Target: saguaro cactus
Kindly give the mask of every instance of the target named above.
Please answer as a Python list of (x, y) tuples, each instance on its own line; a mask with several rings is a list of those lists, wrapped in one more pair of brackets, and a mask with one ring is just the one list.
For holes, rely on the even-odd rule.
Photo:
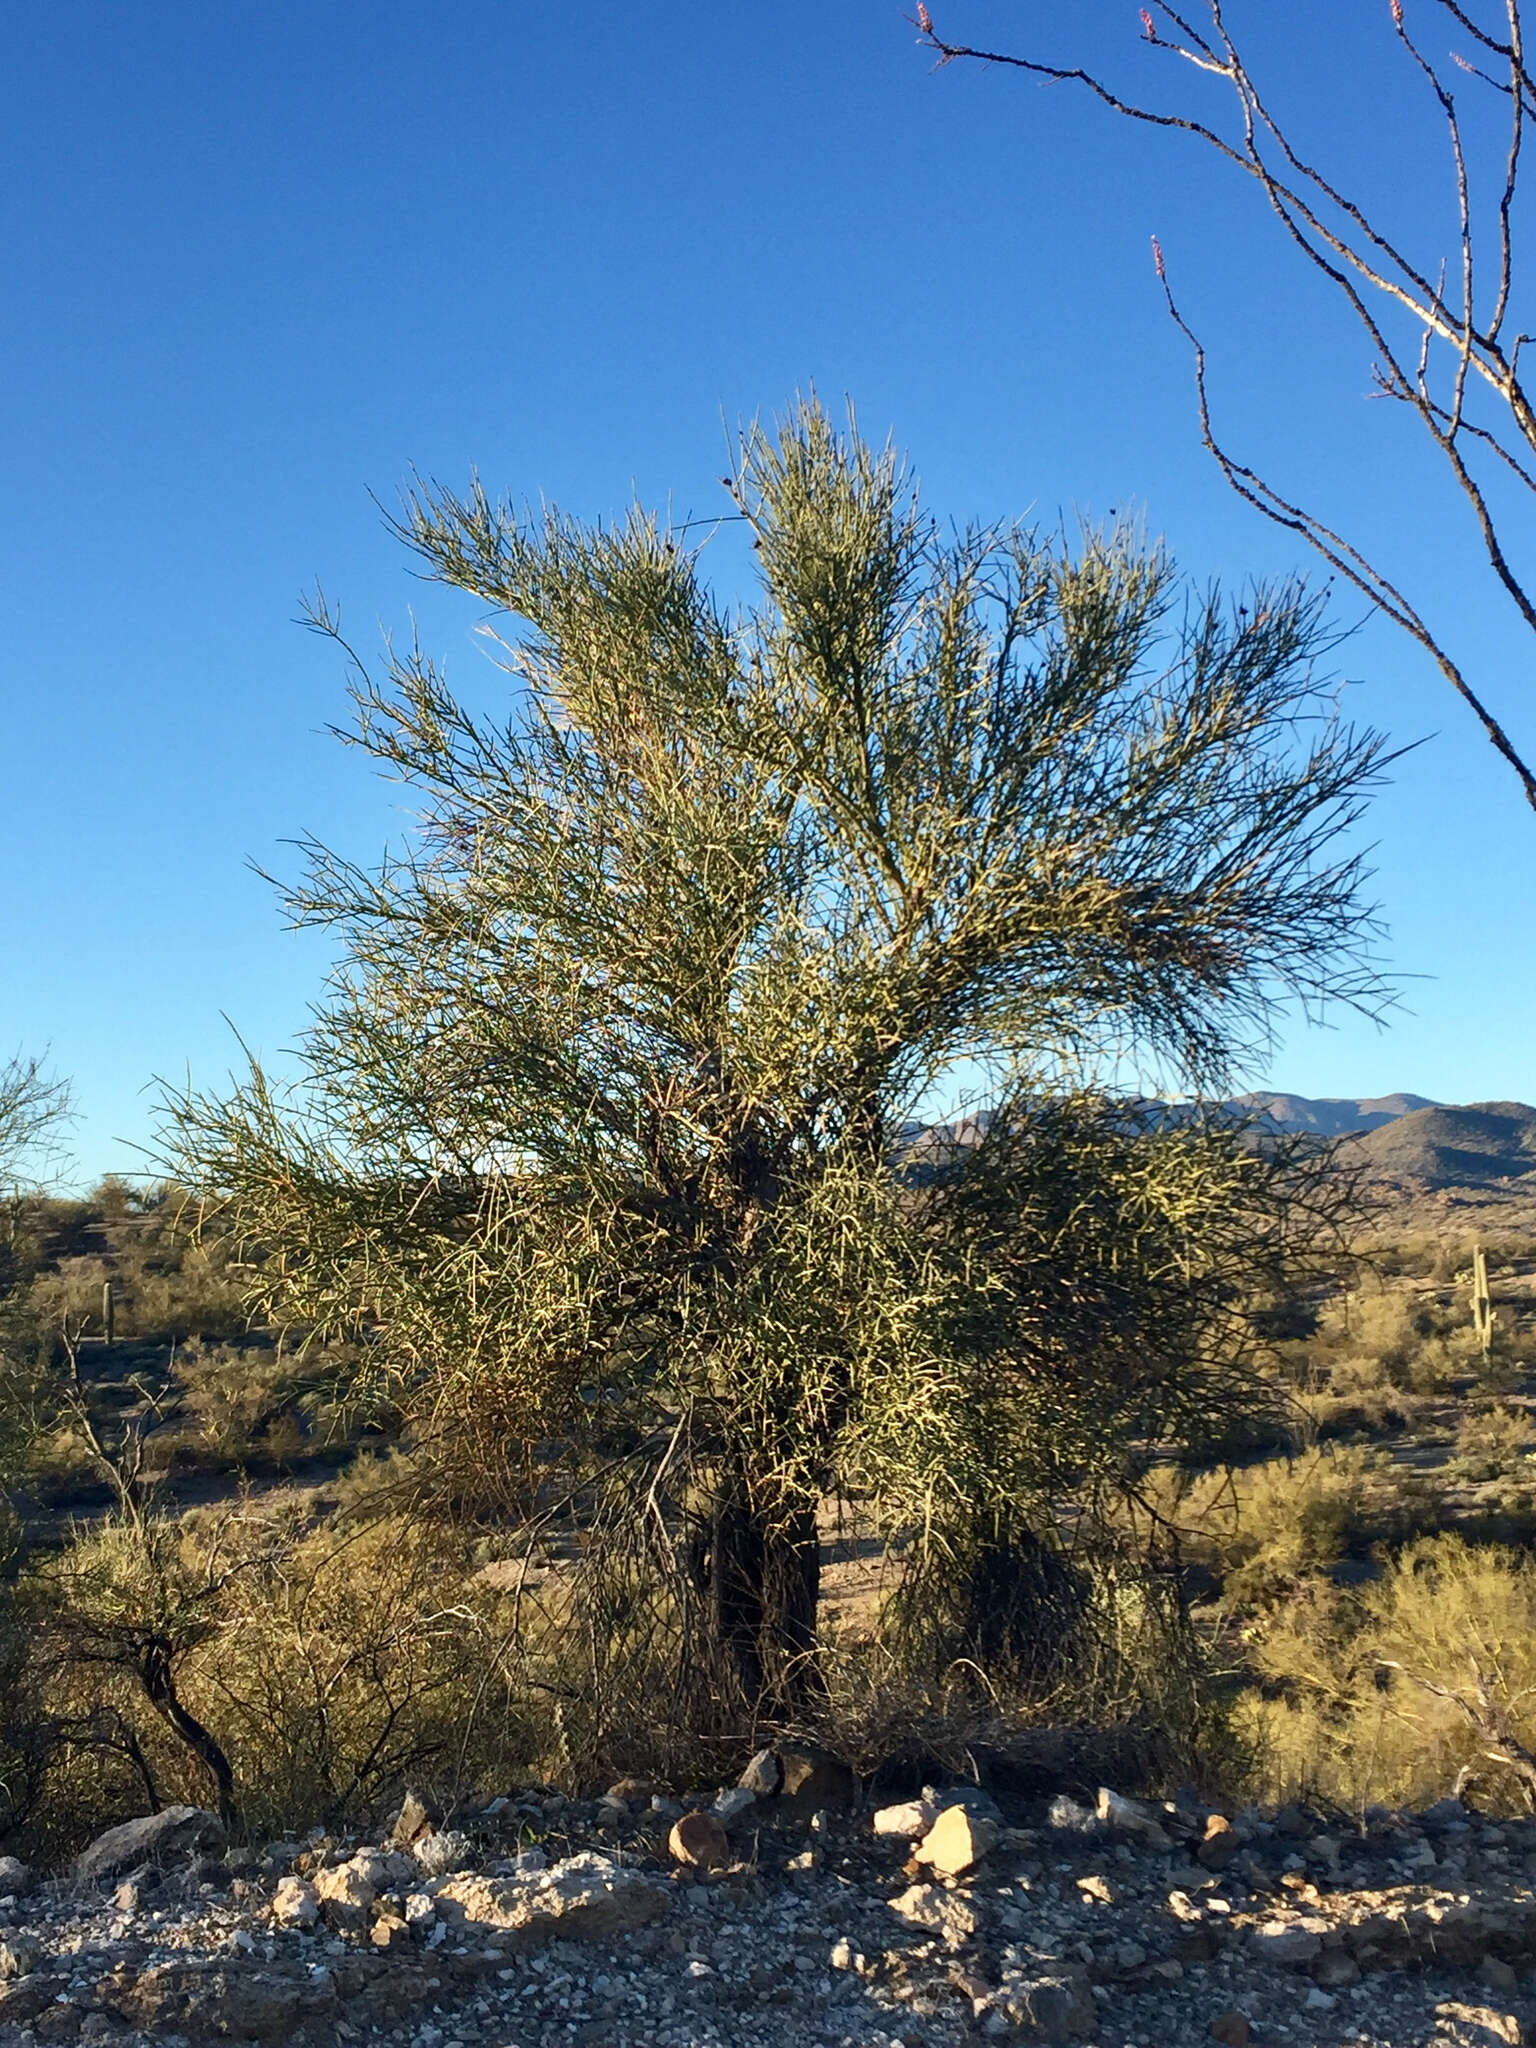
[(1472, 1303), (1473, 1321), (1484, 1359), (1488, 1358), (1491, 1348), (1494, 1318), (1488, 1285), (1486, 1255), (1481, 1245), (1474, 1245), (1472, 1280)]
[(102, 1323), (105, 1343), (111, 1345), (115, 1340), (115, 1302), (114, 1283), (110, 1277), (103, 1282), (102, 1291)]

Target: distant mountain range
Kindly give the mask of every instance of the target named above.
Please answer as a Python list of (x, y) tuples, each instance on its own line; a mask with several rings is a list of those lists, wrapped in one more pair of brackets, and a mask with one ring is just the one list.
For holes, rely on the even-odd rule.
[(1517, 1102), (1489, 1102), (1457, 1107), (1437, 1105), (1415, 1110), (1347, 1142), (1347, 1154), (1373, 1174), (1385, 1179), (1418, 1181), (1432, 1188), (1486, 1184), (1536, 1173), (1536, 1109)]
[(1232, 1106), (1243, 1111), (1258, 1111), (1277, 1129), (1295, 1132), (1305, 1131), (1332, 1137), (1371, 1132), (1408, 1114), (1443, 1107), (1431, 1099), (1404, 1093), (1375, 1098), (1309, 1098), (1291, 1094), (1256, 1092), (1236, 1097)]
[[(1536, 1174), (1536, 1108), (1512, 1101), (1453, 1106), (1404, 1092), (1377, 1098), (1313, 1098), (1260, 1090), (1218, 1106), (1258, 1119), (1276, 1131), (1309, 1133), (1344, 1141), (1343, 1159), (1378, 1179), (1419, 1183), (1431, 1189), (1494, 1183)], [(991, 1120), (984, 1110), (952, 1124), (912, 1125), (902, 1134), (908, 1162), (921, 1178), (976, 1144)], [(1160, 1114), (1184, 1112), (1186, 1105), (1158, 1105)]]
[(1408, 1093), (1367, 1099), (1314, 1099), (1282, 1094), (1258, 1093), (1238, 1098), (1233, 1107), (1258, 1112), (1278, 1130), (1311, 1132), (1348, 1141), (1343, 1157), (1381, 1179), (1419, 1182), (1431, 1188), (1485, 1184), (1536, 1173), (1536, 1109), (1517, 1102), (1492, 1102), (1458, 1106), (1441, 1104)]

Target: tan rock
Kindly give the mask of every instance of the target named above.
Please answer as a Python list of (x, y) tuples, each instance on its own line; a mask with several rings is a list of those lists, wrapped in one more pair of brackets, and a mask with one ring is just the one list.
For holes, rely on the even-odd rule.
[(915, 1861), (934, 1870), (940, 1877), (956, 1877), (974, 1868), (995, 1844), (999, 1833), (998, 1825), (991, 1820), (973, 1815), (962, 1806), (952, 1806), (941, 1812), (933, 1826), (913, 1852)]
[(319, 1899), (315, 1886), (304, 1879), (288, 1876), (280, 1881), (274, 1893), (271, 1906), (271, 1916), (275, 1924), (282, 1927), (303, 1930), (314, 1926), (319, 1916)]
[(618, 1865), (597, 1853), (583, 1852), (542, 1871), (500, 1880), (473, 1876), (452, 1877), (437, 1890), (435, 1904), (440, 1918), (480, 1928), (498, 1929), (518, 1938), (514, 1945), (526, 1948), (549, 1939), (604, 1940), (629, 1933), (662, 1915), (669, 1901), (666, 1886), (630, 1867)]
[(421, 1837), (431, 1832), (440, 1824), (441, 1815), (438, 1809), (421, 1794), (413, 1790), (408, 1790), (387, 1837), (389, 1844), (397, 1849), (407, 1849)]
[(697, 1810), (685, 1814), (675, 1822), (669, 1834), (668, 1847), (674, 1860), (690, 1867), (705, 1869), (724, 1867), (731, 1859), (729, 1837), (721, 1818), (710, 1812)]
[(872, 1816), (873, 1833), (882, 1836), (904, 1836), (910, 1839), (920, 1838), (933, 1826), (938, 1810), (935, 1804), (925, 1799), (915, 1799), (877, 1809)]
[(1517, 2015), (1487, 2007), (1475, 2006), (1457, 2001), (1443, 2001), (1434, 2008), (1439, 2037), (1462, 2048), (1491, 2048), (1494, 2043), (1508, 2044), (1508, 2048), (1521, 2048), (1535, 2037), (1525, 2028)]
[(940, 1935), (950, 1948), (959, 1948), (975, 1934), (978, 1924), (976, 1912), (964, 1899), (937, 1884), (916, 1884), (890, 1901), (890, 1909), (909, 1924)]
[(1251, 2028), (1246, 2016), (1238, 2009), (1230, 2009), (1220, 2014), (1211, 2022), (1209, 2031), (1212, 2038), (1230, 2048), (1248, 2048), (1251, 2038)]
[(371, 1862), (360, 1858), (316, 1873), (314, 1887), (320, 1917), (338, 1933), (364, 1933), (370, 1925), (373, 1905), (379, 1889)]

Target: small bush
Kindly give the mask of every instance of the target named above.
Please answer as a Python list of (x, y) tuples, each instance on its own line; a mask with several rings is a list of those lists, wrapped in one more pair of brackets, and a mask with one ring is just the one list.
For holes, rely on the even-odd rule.
[(1294, 1596), (1298, 1587), (1339, 1565), (1350, 1552), (1363, 1553), (1376, 1541), (1395, 1539), (1436, 1522), (1440, 1506), (1434, 1487), (1396, 1469), (1385, 1455), (1362, 1446), (1342, 1445), (1317, 1448), (1299, 1457), (1273, 1459), (1230, 1473), (1212, 1472), (1182, 1482), (1166, 1474), (1148, 1489), (1152, 1504), (1180, 1534), (1185, 1557), (1219, 1574), (1224, 1598), (1237, 1608), (1262, 1608)]
[(1348, 1592), (1322, 1581), (1270, 1617), (1255, 1642), (1255, 1663), (1263, 1685), (1240, 1704), (1239, 1723), (1260, 1758), (1255, 1788), (1270, 1797), (1312, 1796), (1356, 1810), (1373, 1803), (1421, 1806), (1450, 1792), (1464, 1766), (1478, 1774), (1480, 1802), (1511, 1810), (1525, 1806), (1520, 1773), (1493, 1760), (1503, 1738), (1529, 1752), (1536, 1744), (1536, 1563), (1525, 1553), (1444, 1535), (1412, 1541), (1375, 1581)]
[(1500, 1404), (1467, 1412), (1458, 1426), (1455, 1465), (1458, 1475), (1475, 1482), (1486, 1482), (1505, 1477), (1521, 1477), (1536, 1481), (1533, 1453), (1536, 1449), (1536, 1431), (1529, 1412)]
[(207, 1731), (230, 1768), (238, 1823), (254, 1834), (363, 1821), (406, 1779), (451, 1787), (530, 1762), (540, 1750), (540, 1730), (512, 1682), (518, 1666), (505, 1596), (479, 1575), (473, 1549), (458, 1532), (424, 1518), (298, 1525), (247, 1503), (231, 1513), (193, 1512), (177, 1520), (116, 1516), (77, 1535), (61, 1555), (44, 1563), (27, 1588), (30, 1646), (15, 1727), (49, 1732), (25, 1814), (13, 1810), (11, 1826), (29, 1848), (64, 1854), (85, 1834), (169, 1799), (211, 1804), (217, 1787), (197, 1748), (179, 1735), (145, 1681), (145, 1645), (164, 1644), (163, 1671), (181, 1708)]

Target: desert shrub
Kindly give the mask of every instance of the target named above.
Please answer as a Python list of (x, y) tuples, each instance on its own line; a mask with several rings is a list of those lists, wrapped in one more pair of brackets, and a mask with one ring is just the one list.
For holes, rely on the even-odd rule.
[(1528, 1412), (1501, 1404), (1466, 1411), (1457, 1429), (1455, 1465), (1458, 1475), (1479, 1483), (1512, 1476), (1536, 1477), (1532, 1454), (1536, 1451), (1536, 1429)]
[(1488, 1353), (1485, 1357), (1474, 1345), (1468, 1367), (1479, 1390), (1488, 1394), (1507, 1394), (1516, 1390), (1536, 1362), (1536, 1329), (1516, 1325), (1508, 1305), (1495, 1307), (1495, 1320)]
[(374, 1807), (386, 1792), (409, 1778), (456, 1782), (529, 1761), (538, 1747), (531, 1720), (515, 1698), (517, 1630), (509, 1631), (496, 1590), (478, 1582), (463, 1538), (432, 1523), (379, 1520), (361, 1525), (324, 1525), (287, 1544), (272, 1545), (266, 1534), (220, 1607), (219, 1626), (187, 1661), (186, 1696), (217, 1728), (230, 1754), (248, 1827), (274, 1829), (317, 1819), (331, 1825)]
[(246, 1332), (250, 1319), (241, 1281), (231, 1267), (229, 1240), (215, 1239), (207, 1243), (175, 1245), (172, 1251), (137, 1264), (125, 1259), (117, 1268), (125, 1294), (118, 1325), (122, 1335), (181, 1343), (189, 1338), (234, 1339)]
[(1241, 1608), (1261, 1608), (1295, 1596), (1297, 1588), (1378, 1541), (1403, 1536), (1437, 1519), (1438, 1499), (1432, 1487), (1394, 1468), (1386, 1455), (1361, 1445), (1319, 1447), (1297, 1457), (1271, 1459), (1233, 1472), (1212, 1471), (1191, 1478), (1164, 1471), (1148, 1482), (1148, 1504), (1178, 1533), (1185, 1558), (1219, 1574), (1225, 1599)]
[[(10, 1826), (29, 1846), (57, 1856), (92, 1831), (166, 1799), (208, 1804), (224, 1793), (234, 1821), (251, 1834), (360, 1820), (408, 1778), (456, 1785), (532, 1759), (546, 1733), (521, 1704), (516, 1626), (509, 1628), (505, 1593), (483, 1579), (465, 1537), (438, 1523), (383, 1518), (302, 1526), (245, 1505), (171, 1519), (123, 1512), (76, 1534), (64, 1553), (41, 1564), (28, 1590), (32, 1626), (18, 1724), (41, 1732), (37, 1790)], [(0, 1716), (4, 1707), (4, 1631), (0, 1628)], [(227, 1786), (209, 1760), (214, 1751), (227, 1769)]]
[(1390, 1388), (1405, 1392), (1429, 1393), (1444, 1389), (1455, 1377), (1473, 1371), (1478, 1349), (1465, 1304), (1448, 1307), (1419, 1293), (1373, 1283), (1335, 1297), (1322, 1309), (1317, 1337), (1310, 1343), (1285, 1347), (1286, 1368), (1293, 1382), (1309, 1392), (1355, 1393)]
[(1260, 1760), (1255, 1789), (1276, 1797), (1306, 1793), (1355, 1810), (1373, 1802), (1420, 1806), (1451, 1791), (1464, 1768), (1478, 1774), (1480, 1801), (1505, 1808), (1526, 1804), (1518, 1757), (1536, 1745), (1536, 1565), (1530, 1554), (1444, 1535), (1410, 1542), (1375, 1581), (1349, 1591), (1315, 1580), (1300, 1599), (1271, 1614), (1255, 1641), (1254, 1658), (1261, 1685), (1244, 1699), (1239, 1716)]
[(211, 1343), (204, 1340), (179, 1347), (173, 1362), (173, 1373), (180, 1390), (180, 1403), (203, 1450), (218, 1464), (242, 1464), (254, 1456), (273, 1456), (273, 1428), (286, 1420), (291, 1428), (283, 1441), (302, 1450), (306, 1438), (295, 1410), (299, 1396), (293, 1360), (276, 1347)]
[(1445, 1257), (1444, 1251), (1435, 1239), (1423, 1234), (1405, 1236), (1394, 1244), (1377, 1246), (1369, 1253), (1369, 1263), (1380, 1275), (1416, 1278), (1437, 1277)]
[(29, 1303), (33, 1313), (47, 1327), (56, 1328), (67, 1319), (76, 1323), (93, 1322), (101, 1311), (104, 1284), (113, 1272), (110, 1264), (101, 1256), (83, 1255), (60, 1258), (53, 1270), (40, 1274), (32, 1283), (29, 1293)]
[[(1267, 1598), (1338, 1562), (1361, 1530), (1370, 1458), (1363, 1450), (1344, 1448), (1331, 1453), (1319, 1451), (1298, 1460), (1270, 1460), (1234, 1477), (1231, 1523), (1215, 1550), (1230, 1592), (1244, 1602)], [(1222, 1510), (1220, 1490), (1210, 1496), (1217, 1528)]]

